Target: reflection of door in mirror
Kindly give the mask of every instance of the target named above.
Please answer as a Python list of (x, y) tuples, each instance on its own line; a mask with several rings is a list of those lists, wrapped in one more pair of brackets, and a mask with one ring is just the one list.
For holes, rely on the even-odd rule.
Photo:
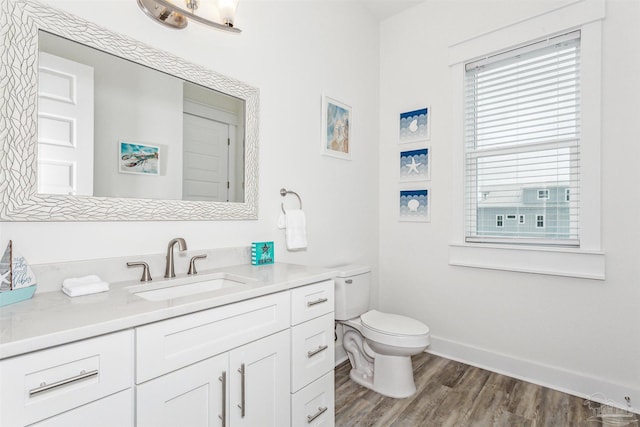
[(183, 182), (183, 200), (198, 200), (228, 202), (228, 182), (227, 178), (229, 143), (230, 137), (230, 125), (213, 120), (208, 118), (190, 114), (185, 112), (183, 121), (184, 129), (183, 147), (184, 151)]
[(92, 196), (93, 192), (93, 114), (94, 104), (93, 81), (93, 68), (89, 66), (53, 55), (41, 52), (39, 56), (38, 115), (38, 192), (49, 194), (80, 195)]
[(232, 98), (212, 92), (205, 93), (196, 85), (185, 81), (183, 88), (184, 99), (183, 110), (183, 200), (200, 200), (224, 202), (240, 202), (244, 197), (242, 190), (243, 170), (238, 171), (238, 165), (243, 165), (243, 142), (244, 128), (242, 120), (244, 113), (243, 104)]

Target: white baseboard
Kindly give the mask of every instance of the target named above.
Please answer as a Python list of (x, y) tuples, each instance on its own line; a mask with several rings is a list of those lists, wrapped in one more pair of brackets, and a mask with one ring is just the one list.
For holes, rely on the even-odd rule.
[[(425, 350), (429, 353), (532, 383), (635, 413), (640, 413), (640, 388), (624, 384), (612, 382), (606, 379), (535, 362), (507, 355), (449, 340), (431, 335), (431, 345)], [(629, 396), (629, 404), (624, 398)]]

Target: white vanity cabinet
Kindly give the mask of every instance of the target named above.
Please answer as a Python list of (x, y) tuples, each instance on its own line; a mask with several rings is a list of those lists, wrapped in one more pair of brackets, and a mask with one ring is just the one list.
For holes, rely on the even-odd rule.
[(133, 381), (132, 363), (133, 353), (133, 332), (129, 330), (110, 334), (17, 356), (0, 361), (0, 426), (5, 427), (32, 425), (52, 427), (77, 425), (106, 426), (133, 426), (133, 402), (131, 388)]
[(332, 279), (314, 284), (297, 288), (292, 290), (291, 345), (291, 427), (314, 426), (334, 426), (334, 283)]
[(136, 392), (136, 426), (143, 427), (186, 425), (193, 426), (266, 426), (280, 427), (289, 425), (290, 413), (289, 387), (290, 367), (290, 297), (289, 292), (282, 292), (151, 324), (136, 329), (136, 377), (138, 384)]
[[(94, 427), (157, 427), (162, 426), (243, 427), (334, 426), (333, 370), (334, 366), (334, 280), (325, 280), (295, 287), (279, 287), (280, 291), (243, 300), (240, 296), (231, 303), (190, 312), (182, 307), (177, 317), (155, 317), (160, 311), (155, 308), (143, 313), (123, 330), (68, 343), (56, 342), (55, 334), (44, 336), (51, 347), (6, 357), (0, 361), (0, 427), (32, 426), (45, 427), (89, 426)], [(74, 337), (81, 335), (74, 329), (61, 329), (57, 332)]]

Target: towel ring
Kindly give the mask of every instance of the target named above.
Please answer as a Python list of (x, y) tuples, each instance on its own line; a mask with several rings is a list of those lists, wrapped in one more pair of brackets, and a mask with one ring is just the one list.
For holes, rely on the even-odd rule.
[[(286, 197), (287, 194), (291, 194), (295, 195), (298, 199), (300, 207), (301, 210), (302, 208), (302, 204), (300, 196), (297, 193), (293, 191), (286, 190), (285, 188), (281, 188), (280, 190), (280, 194), (282, 197)], [(286, 215), (286, 212), (284, 208), (284, 202), (282, 202), (281, 205), (282, 212)]]

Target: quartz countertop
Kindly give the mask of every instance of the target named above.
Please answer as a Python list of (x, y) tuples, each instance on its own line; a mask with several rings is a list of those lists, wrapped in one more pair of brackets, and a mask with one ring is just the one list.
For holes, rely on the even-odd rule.
[(152, 284), (189, 281), (194, 282), (206, 280), (209, 275), (223, 273), (247, 278), (246, 282), (235, 286), (161, 301), (148, 301), (131, 292), (138, 287), (141, 291), (147, 286), (136, 280), (112, 283), (108, 292), (71, 298), (61, 291), (37, 293), (32, 299), (0, 308), (0, 359), (16, 356), (21, 354), (142, 325), (198, 311), (221, 306), (334, 278), (337, 272), (329, 269), (282, 263), (261, 266), (241, 265), (202, 271), (194, 278), (181, 274), (174, 279), (153, 280)]

